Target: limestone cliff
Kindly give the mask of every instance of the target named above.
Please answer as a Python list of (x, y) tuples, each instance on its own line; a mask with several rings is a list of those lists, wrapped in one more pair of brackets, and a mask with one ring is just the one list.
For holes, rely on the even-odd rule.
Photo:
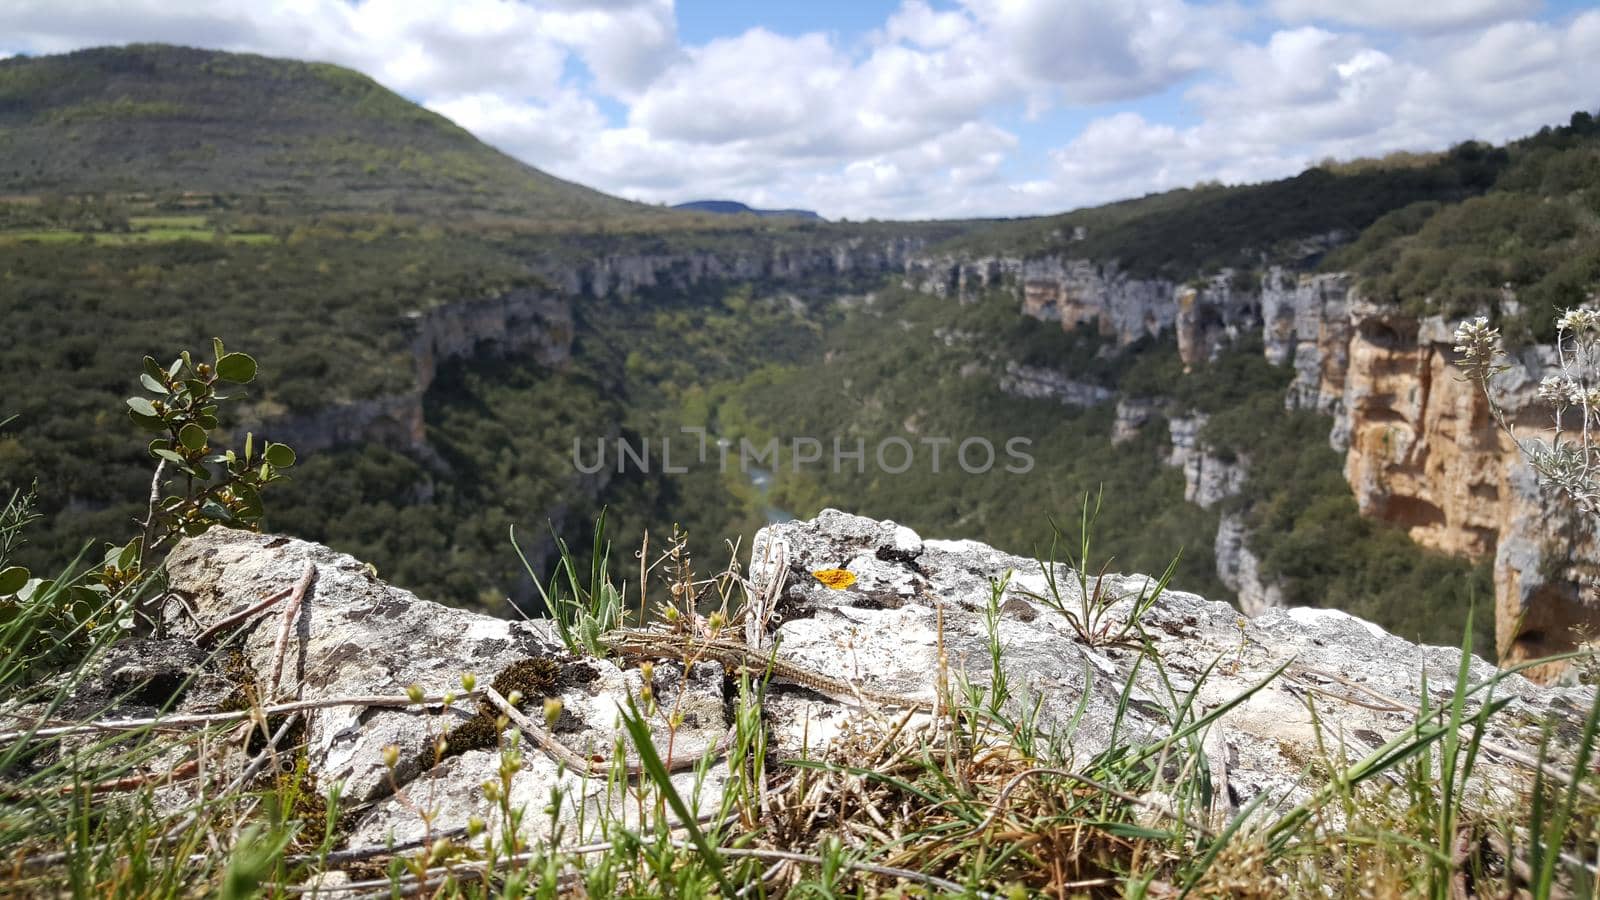
[(1000, 391), (1016, 396), (1034, 399), (1052, 399), (1066, 406), (1088, 407), (1107, 402), (1115, 396), (1112, 390), (1095, 384), (1075, 380), (1066, 374), (1052, 369), (1022, 365), (1010, 360), (1005, 365), (1003, 374), (997, 379)]
[(304, 452), (357, 443), (376, 442), (428, 457), (422, 400), (441, 363), (484, 355), (529, 355), (543, 365), (559, 366), (569, 358), (574, 332), (570, 301), (547, 290), (528, 288), (411, 311), (399, 325), (408, 337), (408, 363), (412, 371), (412, 388), (399, 393), (342, 403), (311, 413), (279, 416), (251, 424), (274, 439), (288, 443)]
[(1215, 562), (1219, 580), (1234, 593), (1239, 608), (1248, 615), (1256, 616), (1269, 609), (1285, 606), (1282, 588), (1260, 573), (1260, 561), (1248, 544), (1248, 535), (1241, 517), (1234, 512), (1221, 516), (1214, 546)]
[(1208, 419), (1203, 413), (1184, 416), (1172, 416), (1168, 421), (1172, 449), (1166, 464), (1182, 469), (1185, 477), (1185, 500), (1204, 508), (1209, 508), (1238, 493), (1248, 475), (1248, 460), (1242, 457), (1228, 458), (1203, 440), (1201, 433)]
[(544, 366), (558, 366), (569, 360), (574, 333), (572, 300), (584, 296), (596, 298), (627, 297), (651, 288), (686, 290), (712, 281), (790, 280), (899, 272), (922, 245), (921, 238), (903, 237), (872, 241), (863, 237), (796, 247), (752, 239), (742, 247), (720, 252), (605, 254), (562, 263), (546, 258), (530, 260), (530, 268), (552, 287), (519, 289), (492, 296), (467, 298), (412, 312), (396, 325), (405, 332), (410, 358), (396, 361), (412, 370), (412, 386), (403, 392), (350, 401), (309, 413), (273, 415), (260, 411), (247, 426), (306, 451), (374, 441), (430, 459), (421, 400), (443, 362), (486, 356), (530, 356)]
[(1344, 273), (1318, 274), (1296, 274), (1274, 266), (1262, 277), (1260, 291), (1260, 313), (1265, 357), (1275, 365), (1293, 364), (1296, 375), (1286, 395), (1287, 407), (1312, 409), (1337, 416), (1341, 412), (1342, 388), (1347, 362), (1350, 325), (1347, 311), (1350, 277)]
[[(1226, 271), (1184, 284), (1129, 277), (1114, 264), (1068, 259), (916, 257), (906, 264), (906, 286), (966, 301), (988, 288), (1014, 291), (1022, 314), (1071, 328), (1087, 322), (1122, 347), (1171, 327), (1186, 368), (1211, 357), (1221, 348), (1259, 327), (1267, 360), (1295, 368), (1284, 405), (1332, 415), (1330, 445), (1346, 454), (1346, 475), (1363, 514), (1401, 525), (1423, 547), (1467, 558), (1493, 557), (1498, 651), (1510, 662), (1569, 650), (1582, 635), (1600, 630), (1600, 606), (1595, 597), (1600, 548), (1592, 523), (1575, 516), (1539, 489), (1519, 450), (1491, 419), (1486, 401), (1453, 364), (1453, 322), (1407, 317), (1362, 300), (1347, 273), (1301, 273), (1270, 266), (1255, 285)], [(1203, 416), (1170, 414), (1172, 450), (1167, 462), (1185, 471), (1187, 499), (1207, 507), (1236, 492), (1245, 477), (1244, 461), (1222, 460), (1199, 439)], [(1239, 519), (1224, 520), (1215, 549), (1219, 573), (1248, 609), (1281, 603), (1281, 590), (1262, 578)], [(1549, 348), (1526, 351), (1498, 383), (1499, 401), (1522, 432), (1532, 435), (1548, 424), (1548, 413), (1534, 401), (1534, 388), (1552, 364)], [(1160, 398), (1119, 398), (1113, 439), (1127, 441), (1161, 404)]]
[[(1334, 439), (1347, 442), (1346, 475), (1363, 513), (1402, 525), (1416, 543), (1454, 555), (1495, 560), (1497, 650), (1510, 662), (1569, 650), (1600, 617), (1591, 586), (1600, 558), (1592, 525), (1539, 489), (1518, 447), (1494, 422), (1486, 400), (1453, 363), (1453, 325), (1435, 317), (1418, 319), (1356, 300), (1350, 306), (1348, 369), (1343, 379), (1342, 414)], [(1521, 434), (1533, 437), (1549, 426), (1548, 410), (1534, 397), (1538, 380), (1550, 371), (1553, 359), (1548, 348), (1534, 348), (1522, 354), (1496, 381), (1497, 401)]]
[(905, 286), (929, 293), (970, 301), (983, 290), (1003, 288), (1017, 292), (1023, 314), (1045, 321), (1059, 322), (1065, 331), (1087, 323), (1122, 346), (1172, 327), (1177, 317), (1173, 297), (1176, 285), (1166, 280), (1135, 278), (1121, 271), (1115, 263), (1100, 264), (1087, 260), (1050, 257), (1031, 259), (995, 257), (966, 260), (951, 256), (910, 258), (905, 266)]
[(877, 240), (856, 238), (806, 245), (764, 244), (753, 239), (748, 246), (734, 250), (647, 254), (597, 254), (575, 262), (546, 259), (532, 261), (532, 267), (568, 296), (626, 297), (651, 288), (685, 290), (709, 281), (782, 281), (846, 275), (871, 275), (904, 269), (914, 254), (922, 249), (923, 239), (912, 237), (894, 237)]

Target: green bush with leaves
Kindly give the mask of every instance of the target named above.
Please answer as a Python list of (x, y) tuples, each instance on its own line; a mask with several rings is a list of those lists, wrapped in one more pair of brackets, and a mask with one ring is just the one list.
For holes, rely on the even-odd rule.
[(26, 528), (40, 519), (35, 490), (14, 490), (0, 513), (0, 632), (8, 652), (0, 662), (0, 684), (80, 655), (91, 632), (113, 623), (122, 629), (135, 627), (137, 607), (164, 552), (182, 536), (199, 534), (218, 524), (258, 530), (264, 514), (260, 492), (296, 463), (294, 450), (281, 443), (265, 443), (258, 449), (252, 435), (246, 435), (241, 450), (218, 449), (221, 404), (238, 396), (222, 392), (225, 387), (253, 382), (259, 366), (249, 354), (226, 351), (221, 339), (214, 339), (212, 361), (202, 363), (186, 350), (165, 367), (146, 356), (139, 382), (148, 396), (132, 396), (125, 402), (130, 419), (143, 430), (157, 434), (146, 448), (155, 465), (146, 513), (137, 534), (124, 543), (109, 545), (92, 569), (80, 568), (83, 552), (56, 578), (38, 578), (16, 560)]
[(127, 400), (128, 414), (137, 427), (158, 434), (148, 445), (149, 455), (157, 461), (147, 514), (138, 537), (108, 554), (100, 578), (109, 587), (123, 586), (141, 575), (154, 555), (181, 537), (197, 535), (218, 524), (258, 531), (264, 512), (259, 492), (268, 485), (286, 477), (282, 471), (294, 465), (297, 457), (289, 445), (267, 442), (258, 450), (253, 435), (247, 434), (239, 451), (214, 447), (220, 404), (239, 396), (220, 392), (227, 385), (245, 385), (255, 380), (258, 365), (248, 353), (227, 352), (221, 339), (213, 339), (213, 362), (200, 362), (187, 350), (165, 367), (147, 355), (139, 383), (151, 397), (135, 396)]

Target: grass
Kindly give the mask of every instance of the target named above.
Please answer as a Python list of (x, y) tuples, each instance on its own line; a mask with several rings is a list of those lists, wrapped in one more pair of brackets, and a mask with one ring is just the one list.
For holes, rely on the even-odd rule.
[[(1305, 764), (1323, 785), (1289, 810), (1254, 803), (1225, 821), (1210, 815), (1215, 793), (1202, 737), (1220, 718), (1287, 673), (1283, 670), (1207, 709), (1196, 701), (1220, 659), (1181, 690), (1134, 620), (1123, 642), (1145, 647), (1121, 692), (1112, 747), (1090, 758), (1074, 751), (1074, 733), (1087, 703), (1049, 732), (1005, 680), (998, 611), (1006, 583), (994, 583), (986, 615), (992, 670), (984, 684), (945, 669), (932, 673), (944, 707), (923, 728), (880, 716), (856, 719), (825, 757), (778, 762), (767, 754), (762, 673), (737, 673), (728, 779), (719, 798), (705, 793), (706, 758), (687, 789), (667, 772), (684, 691), (658, 693), (650, 676), (619, 719), (619, 735), (641, 760), (645, 776), (631, 782), (616, 765), (579, 794), (608, 798), (593, 808), (559, 790), (538, 808), (511, 805), (512, 787), (534, 750), (503, 717), (494, 730), (499, 773), (482, 787), (494, 816), (409, 844), (337, 851), (344, 825), (336, 785), (319, 785), (307, 774), (293, 721), (256, 716), (256, 763), (194, 805), (166, 809), (157, 801), (165, 785), (134, 773), (154, 761), (197, 759), (244, 736), (239, 730), (147, 727), (86, 741), (24, 736), (1, 745), (0, 851), (13, 891), (135, 897), (297, 895), (329, 871), (344, 871), (356, 896), (510, 897), (533, 896), (1132, 896), (1136, 897), (1415, 896), (1589, 895), (1600, 810), (1589, 764), (1600, 725), (1600, 701), (1587, 710), (1571, 780), (1538, 760), (1533, 788), (1518, 804), (1487, 802), (1478, 763), (1508, 701), (1495, 698), (1509, 671), (1475, 683), (1464, 652), (1449, 702), (1415, 709), (1412, 725), (1361, 760), (1326, 746)], [(732, 566), (708, 578), (697, 577), (680, 540), (641, 555), (641, 580), (655, 572), (668, 588), (654, 618), (738, 632), (744, 583)], [(582, 622), (626, 620), (609, 576), (592, 569), (585, 585), (567, 554), (562, 611), (574, 648), (584, 646)], [(102, 630), (88, 636), (81, 659), (54, 679), (6, 680), (7, 700), (58, 710), (115, 641)], [(1166, 733), (1134, 735), (1122, 722), (1141, 666), (1166, 686)], [(27, 668), (18, 631), (31, 629), (42, 609), (27, 607), (1, 628), (4, 676)], [(549, 840), (532, 840), (528, 828), (539, 817), (548, 817)], [(133, 600), (116, 596), (107, 615)]]
[(207, 223), (205, 215), (179, 215), (175, 216), (129, 216), (129, 223), (134, 230), (160, 229), (204, 229)]
[[(210, 242), (216, 238), (215, 230), (204, 228), (174, 227), (149, 227), (143, 230), (124, 232), (87, 233), (64, 229), (40, 229), (0, 231), (0, 243), (90, 243), (98, 245), (119, 246), (132, 244), (165, 243), (186, 240)], [(222, 239), (230, 243), (260, 244), (278, 241), (278, 237), (269, 233), (226, 233)]]

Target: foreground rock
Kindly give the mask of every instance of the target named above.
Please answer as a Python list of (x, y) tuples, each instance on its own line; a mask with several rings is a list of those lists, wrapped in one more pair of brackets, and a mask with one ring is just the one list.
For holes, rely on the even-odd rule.
[[(217, 528), (178, 546), (168, 563), (171, 587), (189, 601), (199, 622), (218, 621), (300, 581), (309, 563), (317, 575), (294, 625), (278, 689), (270, 684), (281, 617), (275, 608), (237, 640), (249, 680), (261, 696), (326, 701), (369, 695), (403, 695), (414, 685), (428, 695), (462, 690), (462, 675), (472, 674), (484, 685), (509, 668), (532, 661), (552, 662), (546, 695), (562, 700), (563, 710), (553, 730), (560, 741), (580, 755), (607, 759), (617, 743), (617, 710), (642, 688), (638, 670), (625, 672), (611, 661), (568, 656), (549, 621), (513, 622), (435, 604), (380, 582), (362, 562), (312, 543)], [(493, 808), (483, 797), (482, 782), (496, 777), (500, 757), (493, 747), (472, 749), (434, 765), (434, 741), (471, 719), (478, 711), (475, 702), (459, 701), (447, 708), (426, 711), (343, 705), (310, 711), (305, 732), (308, 768), (323, 791), (340, 781), (345, 802), (360, 812), (350, 842), (361, 846), (383, 842), (391, 831), (398, 842), (421, 837), (424, 829), (418, 809), (435, 809), (434, 832), (464, 825), (471, 814), (492, 820)], [(685, 723), (673, 743), (680, 756), (695, 758), (723, 736), (721, 674), (707, 666), (689, 680)], [(557, 763), (530, 748), (512, 794), (513, 803), (540, 810), (558, 785), (585, 803), (603, 802), (604, 779), (585, 779), (578, 772), (557, 773)], [(542, 832), (552, 825), (550, 817), (529, 815), (527, 821)], [(399, 750), (392, 776), (383, 756), (390, 745)], [(677, 776), (684, 790), (694, 783), (691, 771)], [(707, 796), (714, 803), (719, 783), (713, 774)], [(543, 720), (537, 695), (529, 713)], [(574, 818), (578, 810), (568, 807), (563, 817)], [(664, 727), (656, 737), (666, 746)]]
[[(924, 541), (905, 527), (828, 510), (812, 521), (773, 525), (756, 536), (750, 570), (759, 605), (745, 638), (776, 649), (783, 659), (874, 692), (934, 698), (942, 681), (990, 685), (996, 676), (990, 648), (997, 638), (1013, 711), (1038, 706), (1040, 726), (1066, 739), (1080, 765), (1117, 743), (1157, 741), (1173, 732), (1174, 709), (1194, 691), (1189, 721), (1267, 683), (1203, 732), (1221, 818), (1265, 793), (1273, 803), (1295, 803), (1318, 787), (1309, 762), (1333, 754), (1359, 759), (1413, 725), (1424, 672), (1433, 706), (1447, 701), (1460, 656), (1453, 649), (1416, 646), (1341, 612), (1308, 609), (1272, 610), (1251, 621), (1227, 605), (1176, 590), (1165, 592), (1138, 622), (1154, 655), (1110, 638), (1128, 631), (1132, 598), (1154, 587), (1144, 576), (1107, 576), (1103, 594), (1121, 599), (1086, 627), (1102, 637), (1092, 646), (1046, 598), (1059, 598), (1063, 610), (1081, 610), (1073, 575), (1058, 569), (1054, 591), (1041, 566), (972, 541)], [(544, 660), (548, 694), (563, 701), (554, 735), (578, 755), (605, 759), (619, 746), (618, 713), (643, 686), (639, 669), (610, 660), (569, 656), (547, 622), (510, 622), (432, 604), (378, 581), (361, 562), (311, 543), (218, 529), (181, 545), (170, 560), (171, 586), (192, 610), (194, 623), (173, 625), (180, 638), (299, 582), (309, 563), (317, 575), (289, 637), (280, 686), (271, 686), (281, 614), (275, 609), (233, 639), (247, 679), (265, 696), (317, 699), (458, 689), (464, 672), (486, 683), (509, 668)], [(495, 816), (480, 785), (496, 778), (500, 758), (491, 746), (432, 762), (433, 741), (475, 714), (474, 704), (461, 700), (441, 711), (339, 705), (310, 712), (305, 733), (308, 768), (324, 791), (341, 781), (354, 847), (415, 839), (424, 833), (418, 809), (432, 809), (434, 833), (463, 825), (470, 815)], [(1501, 801), (1513, 802), (1528, 772), (1513, 756), (1536, 752), (1542, 722), (1556, 721), (1556, 743), (1573, 735), (1593, 695), (1585, 688), (1546, 688), (1512, 675), (1494, 693), (1511, 704), (1491, 728), (1480, 770)], [(818, 757), (872, 711), (802, 687), (774, 682), (765, 707), (773, 754)], [(657, 662), (652, 686), (665, 705), (682, 698), (683, 726), (669, 739), (674, 758), (698, 758), (726, 732), (733, 688), (716, 663), (700, 663), (684, 683), (680, 665)], [(604, 778), (584, 777), (529, 747), (511, 793), (535, 836), (549, 833), (553, 817), (539, 814), (557, 786), (566, 792), (558, 819), (618, 801)], [(726, 760), (716, 760), (700, 783), (701, 808), (712, 808), (728, 777)], [(822, 585), (812, 571), (847, 568), (856, 580), (841, 590)], [(690, 770), (674, 776), (680, 793), (693, 794), (698, 775)], [(665, 723), (652, 720), (659, 748), (670, 746)], [(392, 776), (383, 759), (387, 745), (401, 750)], [(1474, 682), (1494, 676), (1492, 665), (1473, 663)], [(187, 704), (216, 703), (214, 691)]]

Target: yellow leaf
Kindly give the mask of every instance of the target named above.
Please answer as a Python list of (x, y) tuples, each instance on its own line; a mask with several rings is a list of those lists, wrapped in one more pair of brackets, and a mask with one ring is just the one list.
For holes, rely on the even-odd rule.
[(824, 585), (831, 589), (840, 590), (850, 587), (855, 583), (856, 579), (855, 575), (846, 569), (825, 569), (813, 571), (813, 576)]

